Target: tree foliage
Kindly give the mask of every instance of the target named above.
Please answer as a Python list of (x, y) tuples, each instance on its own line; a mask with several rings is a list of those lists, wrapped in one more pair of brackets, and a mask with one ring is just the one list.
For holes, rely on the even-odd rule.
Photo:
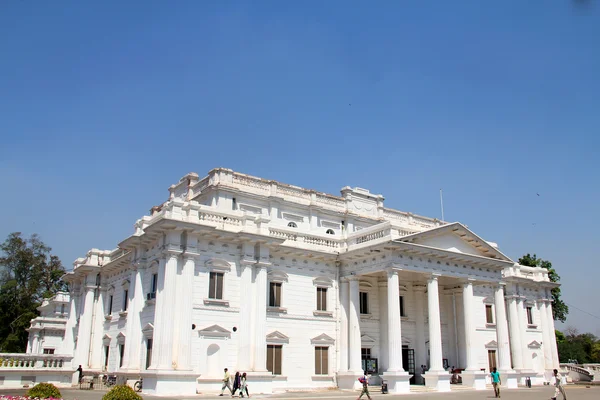
[[(537, 257), (535, 254), (531, 256), (529, 253), (518, 260), (519, 264), (532, 267), (541, 267), (547, 269), (550, 281), (555, 282), (560, 282), (560, 277), (553, 267), (551, 262)], [(561, 300), (561, 288), (555, 288), (551, 290), (552, 300), (553, 300), (552, 305), (553, 319), (565, 323), (570, 308)]]
[(0, 247), (0, 352), (25, 352), (28, 334), (26, 330), (29, 326), (30, 320), (38, 316), (37, 307), (41, 305), (44, 298), (52, 296), (58, 291), (66, 289), (66, 285), (61, 279), (65, 271), (58, 257), (50, 254), (51, 248), (42, 242), (35, 233), (28, 239), (22, 237), (21, 233), (17, 232), (10, 234)]
[(560, 362), (565, 363), (574, 360), (581, 364), (588, 363), (596, 363), (600, 362), (600, 341), (594, 334), (588, 333), (580, 334), (575, 328), (569, 327), (562, 333), (557, 331), (557, 344)]

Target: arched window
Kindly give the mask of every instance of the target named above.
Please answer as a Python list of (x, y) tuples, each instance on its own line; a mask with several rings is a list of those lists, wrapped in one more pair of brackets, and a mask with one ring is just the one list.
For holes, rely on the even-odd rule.
[(294, 222), (289, 222), (287, 226), (291, 228), (297, 228), (297, 224)]
[(334, 230), (330, 229), (327, 229), (326, 234), (334, 235), (335, 234)]

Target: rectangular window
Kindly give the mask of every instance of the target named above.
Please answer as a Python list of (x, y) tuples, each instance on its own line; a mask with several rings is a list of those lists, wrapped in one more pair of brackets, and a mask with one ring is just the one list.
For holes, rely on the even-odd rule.
[(488, 350), (488, 357), (489, 371), (492, 371), (494, 367), (495, 368), (497, 367), (496, 362), (496, 350)]
[(111, 295), (110, 294), (109, 299), (108, 314), (112, 314), (113, 302), (113, 295)]
[(365, 360), (371, 358), (371, 349), (369, 348), (361, 348), (361, 359)]
[(43, 350), (43, 354), (53, 354), (55, 353), (55, 349), (52, 349), (46, 348)]
[(119, 363), (119, 367), (122, 367), (123, 365), (124, 360), (125, 346), (124, 344), (120, 344), (119, 347), (119, 358), (120, 356)]
[(364, 292), (360, 292), (359, 294), (360, 304), (360, 314), (367, 314), (369, 313), (368, 302), (368, 293)]
[(156, 293), (157, 289), (158, 274), (156, 273), (155, 272), (152, 276), (151, 287), (151, 291), (152, 293)]
[(533, 325), (534, 324), (533, 321), (532, 307), (526, 307), (527, 321), (527, 322), (529, 325)]
[(104, 363), (104, 367), (106, 371), (108, 364), (109, 360), (109, 356), (110, 348), (108, 345), (105, 345), (104, 348), (105, 358)]
[(271, 282), (270, 284), (269, 301), (269, 306), (272, 307), (280, 307), (281, 305), (281, 290), (282, 284), (280, 283)]
[(486, 311), (486, 323), (491, 324), (495, 323), (494, 322), (493, 315), (492, 305), (485, 305)]
[(152, 361), (152, 353), (153, 339), (147, 339), (146, 352), (146, 368), (147, 370), (150, 366)]
[(223, 278), (224, 274), (216, 272), (210, 272), (209, 293), (209, 298), (214, 299), (223, 299)]
[(61, 307), (61, 314), (64, 314), (65, 312), (65, 304), (62, 304)]
[(317, 288), (317, 310), (320, 311), (327, 311), (327, 288)]
[(270, 371), (274, 375), (282, 375), (282, 345), (267, 345), (267, 370)]
[(123, 308), (123, 311), (127, 311), (128, 305), (128, 290), (124, 290)]
[(315, 375), (328, 375), (328, 347), (315, 347)]
[(404, 296), (400, 296), (399, 298), (400, 304), (400, 313), (401, 317), (405, 317), (406, 316), (405, 312), (404, 301)]

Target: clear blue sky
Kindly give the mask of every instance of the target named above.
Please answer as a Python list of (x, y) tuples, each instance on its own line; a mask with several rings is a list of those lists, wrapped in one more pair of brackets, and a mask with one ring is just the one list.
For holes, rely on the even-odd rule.
[[(168, 197), (167, 187), (192, 170), (202, 175), (218, 166), (336, 194), (345, 185), (365, 187), (386, 197), (386, 206), (440, 218), (438, 189), (444, 189), (446, 220), (463, 222), (515, 259), (529, 251), (552, 261), (562, 278), (565, 301), (598, 316), (599, 245), (600, 51), (600, 3), (576, 8), (571, 0), (458, 1), (320, 2), (150, 1), (104, 2), (7, 0), (0, 3), (0, 239), (13, 231), (38, 232), (68, 267), (91, 247), (111, 248), (133, 232), (133, 222)], [(600, 336), (600, 321), (572, 308), (568, 324)]]

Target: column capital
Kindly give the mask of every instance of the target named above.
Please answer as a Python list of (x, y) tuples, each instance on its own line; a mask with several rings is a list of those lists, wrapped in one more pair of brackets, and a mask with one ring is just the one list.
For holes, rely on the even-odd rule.
[(427, 276), (428, 282), (433, 281), (437, 281), (439, 277), (443, 276), (442, 275), (438, 273), (432, 273)]
[(477, 283), (477, 279), (470, 277), (468, 278), (462, 279), (460, 280), (461, 286), (472, 286), (476, 281)]
[(360, 280), (360, 276), (352, 275), (345, 278), (349, 281), (358, 281)]
[(386, 270), (388, 278), (392, 276), (394, 276), (398, 275), (399, 271), (395, 269), (393, 269), (391, 268)]
[(378, 280), (378, 287), (385, 288), (387, 288), (388, 285), (387, 280)]
[(184, 251), (183, 256), (184, 261), (187, 261), (192, 260), (196, 261), (200, 259), (200, 254), (195, 250), (197, 249), (189, 249), (189, 248)]

